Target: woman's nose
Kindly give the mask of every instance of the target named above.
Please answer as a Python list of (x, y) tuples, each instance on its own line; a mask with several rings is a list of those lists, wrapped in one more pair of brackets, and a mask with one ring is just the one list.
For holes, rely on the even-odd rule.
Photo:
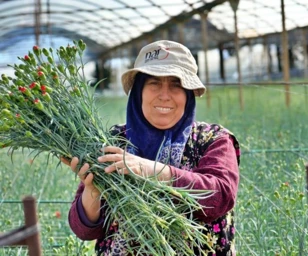
[(169, 99), (171, 94), (169, 86), (169, 84), (166, 80), (166, 82), (162, 82), (162, 85), (160, 89), (159, 98), (162, 99)]

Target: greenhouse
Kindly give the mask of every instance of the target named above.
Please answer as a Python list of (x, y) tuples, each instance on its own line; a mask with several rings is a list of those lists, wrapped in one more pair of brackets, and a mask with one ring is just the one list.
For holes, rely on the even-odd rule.
[[(213, 124), (220, 124), (236, 136), (240, 146), (239, 183), (234, 207), (235, 233), (234, 245), (237, 256), (291, 255), (308, 256), (308, 47), (308, 0), (135, 0), (106, 0), (102, 1), (88, 0), (0, 0), (0, 146), (0, 211), (0, 256), (15, 255), (81, 255), (92, 256), (97, 250), (95, 239), (81, 239), (71, 230), (68, 217), (80, 179), (60, 160), (60, 156), (74, 157), (67, 153), (66, 144), (74, 147), (82, 136), (86, 136), (78, 150), (86, 149), (95, 144), (95, 152), (83, 152), (80, 156), (91, 160), (102, 151), (98, 148), (113, 144), (113, 139), (106, 131), (115, 125), (124, 124), (131, 118), (129, 114), (130, 94), (123, 90), (122, 74), (135, 67), (139, 52), (150, 43), (165, 40), (187, 47), (198, 67), (197, 76), (206, 88), (204, 96), (196, 98), (195, 120)], [(123, 225), (136, 220), (135, 239), (145, 245), (136, 248), (133, 255), (197, 255), (196, 251), (190, 251), (190, 245), (182, 251), (176, 249), (178, 241), (173, 241), (167, 231), (178, 219), (169, 217), (169, 224), (163, 224), (162, 209), (152, 221), (153, 231), (140, 231), (142, 224), (146, 228), (147, 222), (136, 209), (139, 218), (134, 219), (133, 213)], [(115, 195), (118, 180), (103, 189), (99, 198), (111, 207), (110, 216), (117, 216), (116, 211), (125, 207), (130, 199), (118, 197), (120, 203), (114, 207), (105, 194)], [(145, 185), (134, 201), (145, 196), (148, 203), (139, 208), (150, 206), (149, 194), (156, 198), (156, 192)], [(165, 190), (184, 197), (201, 199), (204, 194), (189, 196), (186, 190), (168, 190), (174, 186), (166, 186)], [(176, 199), (160, 199), (158, 191), (156, 208), (162, 207)], [(225, 242), (218, 235), (207, 239), (209, 249), (212, 242)], [(161, 229), (163, 243), (151, 242)], [(202, 255), (217, 255), (205, 249)], [(135, 180), (123, 179), (137, 187)], [(107, 178), (97, 174), (101, 181)], [(36, 97), (38, 89), (43, 93)], [(66, 132), (66, 124), (72, 133)], [(188, 244), (196, 238), (183, 242)], [(198, 225), (194, 232), (199, 234)], [(184, 211), (193, 211), (190, 207)]]

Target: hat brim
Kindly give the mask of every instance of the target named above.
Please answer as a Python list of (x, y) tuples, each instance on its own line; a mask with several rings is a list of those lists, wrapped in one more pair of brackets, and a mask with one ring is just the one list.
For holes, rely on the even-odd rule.
[(134, 83), (135, 77), (138, 72), (146, 73), (146, 74), (154, 76), (173, 76), (177, 77), (181, 80), (181, 84), (183, 88), (194, 91), (195, 96), (202, 96), (205, 92), (206, 88), (200, 80), (196, 74), (192, 73), (186, 69), (179, 66), (173, 65), (152, 65), (154, 66), (149, 66), (131, 69), (123, 73), (121, 80), (122, 80), (122, 85), (125, 92), (128, 95)]

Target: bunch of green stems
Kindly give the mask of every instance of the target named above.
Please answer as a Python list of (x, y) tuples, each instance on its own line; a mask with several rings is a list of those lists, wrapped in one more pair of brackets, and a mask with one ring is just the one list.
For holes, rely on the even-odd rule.
[(85, 78), (82, 56), (86, 45), (80, 40), (72, 46), (61, 47), (54, 53), (53, 49), (41, 49), (37, 46), (33, 47), (33, 52), (20, 59), (22, 64), (10, 66), (15, 70), (16, 79), (2, 75), (0, 82), (0, 146), (10, 148), (13, 156), (14, 150), (27, 148), (38, 154), (46, 152), (53, 156), (71, 158), (78, 155), (81, 164), (88, 162), (91, 167), (89, 171), (94, 173), (94, 184), (100, 191), (106, 218), (105, 223), (106, 227), (116, 220), (127, 243), (127, 250), (142, 255), (193, 255), (193, 247), (200, 248), (207, 245), (207, 238), (204, 234), (205, 227), (195, 222), (192, 214), (196, 211), (202, 211), (203, 207), (198, 203), (198, 199), (204, 199), (211, 195), (211, 191), (199, 191), (186, 188), (174, 188), (165, 183), (157, 180), (157, 175), (150, 177), (138, 176), (131, 171), (126, 175), (116, 173), (106, 174), (103, 170), (109, 163), (101, 164), (97, 162), (98, 156), (102, 155), (102, 147), (109, 145), (118, 146), (130, 143), (117, 135), (112, 135), (104, 126), (95, 102), (94, 91), (89, 85)]

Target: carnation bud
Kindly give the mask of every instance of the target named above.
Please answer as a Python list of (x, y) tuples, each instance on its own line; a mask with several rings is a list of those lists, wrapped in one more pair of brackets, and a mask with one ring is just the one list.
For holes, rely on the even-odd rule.
[(29, 88), (33, 90), (34, 89), (38, 89), (39, 88), (39, 84), (36, 82), (32, 82), (29, 87)]
[(15, 71), (14, 73), (16, 77), (20, 77), (18, 78), (22, 77), (22, 73), (18, 71)]
[(41, 87), (41, 91), (45, 92), (46, 90), (46, 86), (45, 85), (41, 85), (40, 89)]
[(49, 63), (53, 64), (54, 62), (55, 61), (51, 58), (53, 57), (48, 56), (47, 59)]
[(35, 59), (36, 58), (31, 58), (31, 60), (30, 61), (33, 66), (36, 66), (37, 64), (37, 63)]
[(60, 72), (64, 74), (65, 73), (64, 66), (61, 64), (60, 64), (57, 66)]
[(62, 59), (66, 59), (66, 53), (65, 48), (61, 46), (59, 50), (59, 54)]
[(78, 45), (81, 50), (84, 51), (86, 47), (86, 45), (81, 38), (78, 42)]
[(78, 87), (74, 87), (73, 90), (74, 94), (78, 96), (81, 96), (81, 93)]
[(29, 72), (29, 68), (28, 65), (21, 64), (17, 67), (20, 67), (18, 68), (24, 71)]
[[(2, 124), (0, 127), (0, 131), (9, 131), (10, 130), (10, 126), (7, 124)], [(1, 141), (0, 144), (2, 148), (9, 146), (6, 144), (1, 144)]]
[(30, 59), (34, 58), (34, 57), (33, 53), (29, 52), (28, 55), (30, 58)]
[(52, 67), (51, 67), (50, 63), (45, 63), (45, 66), (48, 73), (50, 73), (52, 71)]
[(6, 109), (2, 109), (1, 111), (1, 115), (7, 117), (8, 118), (12, 118), (12, 114), (10, 110)]
[(21, 95), (20, 94), (17, 98), (19, 102), (25, 102), (25, 98)]
[(58, 76), (58, 74), (54, 69), (50, 72), (52, 77)]
[(14, 81), (16, 85), (22, 85), (25, 83), (20, 79), (18, 79)]
[(60, 84), (60, 83), (59, 79), (57, 75), (54, 75), (56, 76), (52, 76), (54, 77), (52, 78), (54, 82), (58, 85)]
[(20, 92), (25, 93), (27, 89), (27, 88), (23, 86), (19, 86), (18, 89)]
[(78, 47), (74, 46), (72, 48), (72, 56), (75, 56), (77, 52), (77, 48)]
[(27, 54), (26, 56), (25, 54), (24, 59), (26, 62), (30, 62), (31, 59), (30, 58)]
[(1, 75), (1, 76), (3, 83), (8, 85), (9, 83), (9, 81), (8, 77), (4, 74)]
[(41, 85), (41, 87), (40, 87), (42, 92), (47, 92), (51, 93), (53, 91), (50, 87), (45, 85)]
[(71, 48), (69, 44), (66, 48), (66, 51), (69, 56), (71, 55)]
[(36, 71), (32, 71), (32, 72), (30, 73), (33, 77), (35, 81), (38, 77), (38, 75)]
[(40, 48), (39, 47), (35, 45), (34, 47), (33, 45), (33, 52), (34, 52), (36, 56), (40, 56), (41, 52)]
[(42, 48), (44, 49), (42, 50), (44, 55), (47, 57), (49, 56), (49, 52), (46, 48)]
[(18, 89), (20, 91), (24, 94), (29, 97), (32, 97), (32, 93), (30, 92), (31, 91), (26, 88), (27, 87), (21, 86), (19, 86)]
[(75, 66), (74, 65), (70, 65), (69, 64), (68, 69), (71, 75), (74, 75), (76, 72)]
[(47, 102), (51, 102), (52, 99), (51, 98), (48, 92), (43, 92), (42, 94), (44, 98)]
[(30, 131), (26, 131), (25, 134), (25, 136), (29, 138), (32, 137), (33, 137), (33, 135)]
[(40, 71), (44, 73), (44, 74), (48, 72), (47, 71), (43, 66), (40, 66), (38, 69), (38, 71)]
[(35, 99), (33, 102), (35, 105), (39, 110), (43, 110), (44, 108), (43, 104), (42, 103), (39, 99)]
[(18, 122), (22, 124), (26, 123), (24, 122), (26, 121), (22, 118), (21, 117), (21, 116), (18, 112), (15, 116)]
[(46, 77), (44, 73), (45, 72), (39, 71), (37, 73), (38, 77), (42, 80), (45, 80), (46, 78)]

